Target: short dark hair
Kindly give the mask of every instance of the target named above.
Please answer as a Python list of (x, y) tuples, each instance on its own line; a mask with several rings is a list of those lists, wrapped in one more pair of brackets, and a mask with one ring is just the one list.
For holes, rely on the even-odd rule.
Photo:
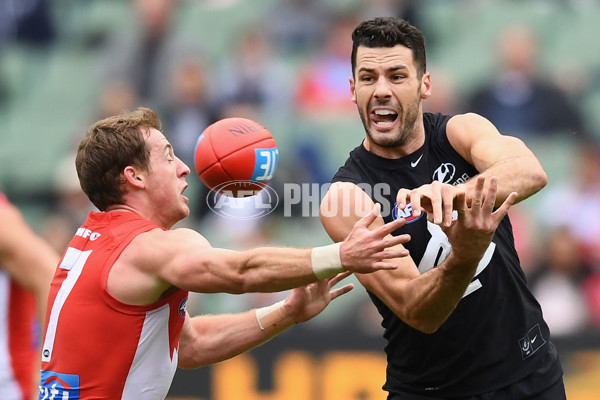
[(76, 158), (76, 167), (81, 187), (90, 200), (99, 210), (104, 211), (109, 206), (122, 203), (124, 192), (123, 186), (124, 182), (123, 171), (129, 164), (149, 171), (149, 151), (146, 146), (146, 136), (150, 127), (161, 131), (161, 123), (156, 113), (151, 109), (141, 107), (132, 112), (127, 112), (100, 120), (91, 126), (79, 146)]
[(378, 17), (373, 19), (361, 22), (355, 29), (352, 34), (353, 48), (352, 46), (351, 63), (353, 77), (356, 66), (356, 54), (359, 46), (363, 46), (371, 48), (382, 47), (393, 47), (397, 45), (402, 45), (412, 50), (414, 63), (420, 78), (426, 71), (426, 59), (425, 38), (423, 34), (420, 30), (403, 19), (392, 17)]

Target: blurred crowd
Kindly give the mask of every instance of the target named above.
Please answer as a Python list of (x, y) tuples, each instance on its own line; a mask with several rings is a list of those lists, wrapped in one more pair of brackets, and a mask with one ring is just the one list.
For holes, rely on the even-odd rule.
[[(492, 67), (480, 72), (468, 86), (436, 57), (436, 49), (454, 46), (437, 34), (424, 2), (413, 0), (328, 1), (308, 0), (251, 1), (106, 0), (130, 10), (132, 18), (115, 34), (101, 25), (77, 39), (62, 32), (60, 15), (70, 6), (92, 11), (99, 1), (8, 0), (0, 2), (0, 60), (7, 47), (22, 46), (44, 55), (69, 44), (94, 55), (99, 73), (89, 77), (95, 84), (92, 112), (81, 116), (78, 132), (67, 132), (71, 145), (57, 162), (50, 194), (43, 198), (48, 211), (35, 226), (61, 253), (91, 206), (80, 190), (74, 167), (74, 151), (87, 126), (100, 118), (142, 105), (155, 109), (162, 118), (164, 131), (180, 158), (193, 169), (193, 149), (199, 134), (212, 122), (228, 116), (249, 117), (271, 127), (283, 155), (272, 185), (277, 191), (283, 183), (328, 182), (336, 166), (362, 137), (359, 124), (356, 132), (331, 132), (331, 126), (350, 127), (346, 121), (359, 119), (349, 92), (351, 32), (360, 20), (381, 15), (401, 16), (420, 27), (425, 33), (431, 50), (428, 68), (432, 75), (433, 96), (425, 102), (426, 111), (449, 113), (476, 112), (490, 119), (503, 133), (517, 136), (538, 151), (551, 179), (546, 189), (510, 210), (516, 242), (529, 281), (555, 337), (573, 338), (600, 333), (600, 136), (593, 112), (582, 101), (600, 90), (594, 82), (600, 71), (596, 67), (570, 59), (549, 69), (545, 53), (550, 38), (534, 26), (519, 22), (506, 22), (487, 47)], [(277, 211), (264, 218), (229, 221), (210, 212), (205, 201), (207, 189), (193, 176), (188, 179), (192, 213), (185, 224), (196, 227), (215, 245), (240, 249), (290, 238), (289, 244), (317, 245), (313, 238), (326, 239), (315, 216), (287, 218)], [(179, 24), (195, 6), (211, 12), (240, 6), (250, 9), (249, 3), (256, 3), (257, 14), (231, 26), (231, 39), (216, 38), (210, 29), (200, 36), (181, 29)], [(270, 303), (282, 294), (239, 295), (199, 295), (188, 305), (192, 313), (236, 311)], [(353, 323), (370, 332), (377, 314), (364, 295), (358, 295), (339, 306), (353, 312), (326, 313), (338, 323)], [(0, 115), (9, 114), (14, 86), (0, 74)], [(550, 3), (571, 13), (585, 13), (595, 2), (558, 0)], [(218, 58), (211, 49), (214, 41), (226, 43)], [(566, 168), (554, 173), (563, 163)]]

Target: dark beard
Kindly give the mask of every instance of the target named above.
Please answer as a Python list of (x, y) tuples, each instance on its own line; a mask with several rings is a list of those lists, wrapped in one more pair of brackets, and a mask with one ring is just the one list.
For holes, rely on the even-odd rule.
[(371, 142), (381, 147), (391, 148), (403, 146), (412, 138), (415, 127), (418, 114), (420, 99), (420, 88), (417, 94), (416, 101), (409, 105), (409, 106), (406, 110), (402, 109), (402, 115), (404, 119), (399, 132), (395, 137), (379, 138), (377, 139), (372, 136), (368, 126), (366, 117), (360, 109), (358, 111), (366, 133)]

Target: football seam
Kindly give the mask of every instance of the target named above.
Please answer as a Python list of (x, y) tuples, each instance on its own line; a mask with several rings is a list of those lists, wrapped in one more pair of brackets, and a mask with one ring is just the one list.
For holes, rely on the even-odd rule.
[[(228, 153), (222, 157), (220, 158), (216, 155), (215, 148), (213, 144), (212, 135), (207, 135), (207, 139), (211, 148), (212, 152), (215, 156), (216, 160), (217, 161), (207, 166), (202, 170), (201, 171), (197, 171), (198, 174), (201, 174), (213, 166), (218, 162), (228, 157), (232, 154), (240, 149), (235, 150)], [(268, 138), (263, 138), (247, 144), (246, 146), (249, 146), (267, 140), (271, 140), (276, 141), (273, 139), (275, 138), (272, 137)], [(277, 143), (275, 142), (275, 147), (277, 147)]]
[[(265, 138), (259, 139), (253, 142), (248, 143), (245, 147), (259, 143), (266, 140), (274, 140), (272, 137), (270, 138)], [(240, 150), (239, 148), (226, 154), (221, 158), (218, 158), (219, 161), (225, 158), (226, 158), (236, 151)], [(213, 145), (212, 140), (212, 136), (210, 142), (214, 155), (215, 154), (216, 155), (214, 146)]]
[[(233, 179), (230, 174), (226, 169), (225, 166), (221, 164), (223, 170), (233, 181)], [(220, 159), (218, 159), (219, 162), (223, 160), (224, 160), (236, 152), (232, 152)], [(250, 145), (256, 144), (266, 140), (272, 140), (268, 138), (267, 139), (263, 139), (249, 144)], [(250, 182), (249, 178), (248, 181)], [(275, 148), (277, 147), (276, 145)], [(214, 149), (213, 150), (214, 152)]]
[[(213, 166), (218, 163), (220, 164), (221, 159), (216, 155), (215, 149), (213, 145), (212, 137), (210, 134), (208, 138), (209, 140), (210, 138), (209, 142), (211, 149), (217, 160), (216, 162), (212, 164), (203, 171), (202, 172), (202, 173)], [(221, 165), (221, 168), (231, 181), (233, 178), (229, 173), (224, 167), (225, 166)]]
[[(233, 154), (237, 151), (241, 149), (241, 148), (235, 150), (228, 153), (220, 158), (216, 154), (215, 149), (213, 145), (212, 136), (208, 137), (211, 149), (216, 158), (216, 162), (208, 166), (203, 170), (197, 173), (201, 174), (218, 163), (227, 158)], [(246, 147), (252, 145), (268, 140), (275, 140), (272, 138), (263, 138), (247, 144)], [(230, 180), (234, 180), (230, 173), (226, 170), (225, 166), (221, 165), (222, 169), (229, 178)]]

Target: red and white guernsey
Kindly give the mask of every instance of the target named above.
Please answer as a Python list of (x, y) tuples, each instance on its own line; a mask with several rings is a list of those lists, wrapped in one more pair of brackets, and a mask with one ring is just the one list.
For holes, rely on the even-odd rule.
[[(35, 303), (33, 294), (16, 283), (0, 264), (0, 399), (7, 400), (19, 400), (30, 399), (32, 395), (34, 364), (38, 359), (37, 336), (36, 334), (38, 326), (36, 320)], [(0, 192), (0, 204), (9, 202)]]
[(155, 303), (145, 306), (128, 305), (117, 300), (107, 292), (106, 285), (108, 274), (114, 262), (129, 243), (139, 234), (159, 227), (134, 213), (126, 212), (91, 212), (83, 226), (79, 228), (66, 251), (53, 279), (46, 318), (46, 333), (42, 349), (42, 372), (39, 399), (127, 399), (146, 400), (165, 399), (177, 367), (179, 341), (184, 321), (188, 291), (179, 290)]

